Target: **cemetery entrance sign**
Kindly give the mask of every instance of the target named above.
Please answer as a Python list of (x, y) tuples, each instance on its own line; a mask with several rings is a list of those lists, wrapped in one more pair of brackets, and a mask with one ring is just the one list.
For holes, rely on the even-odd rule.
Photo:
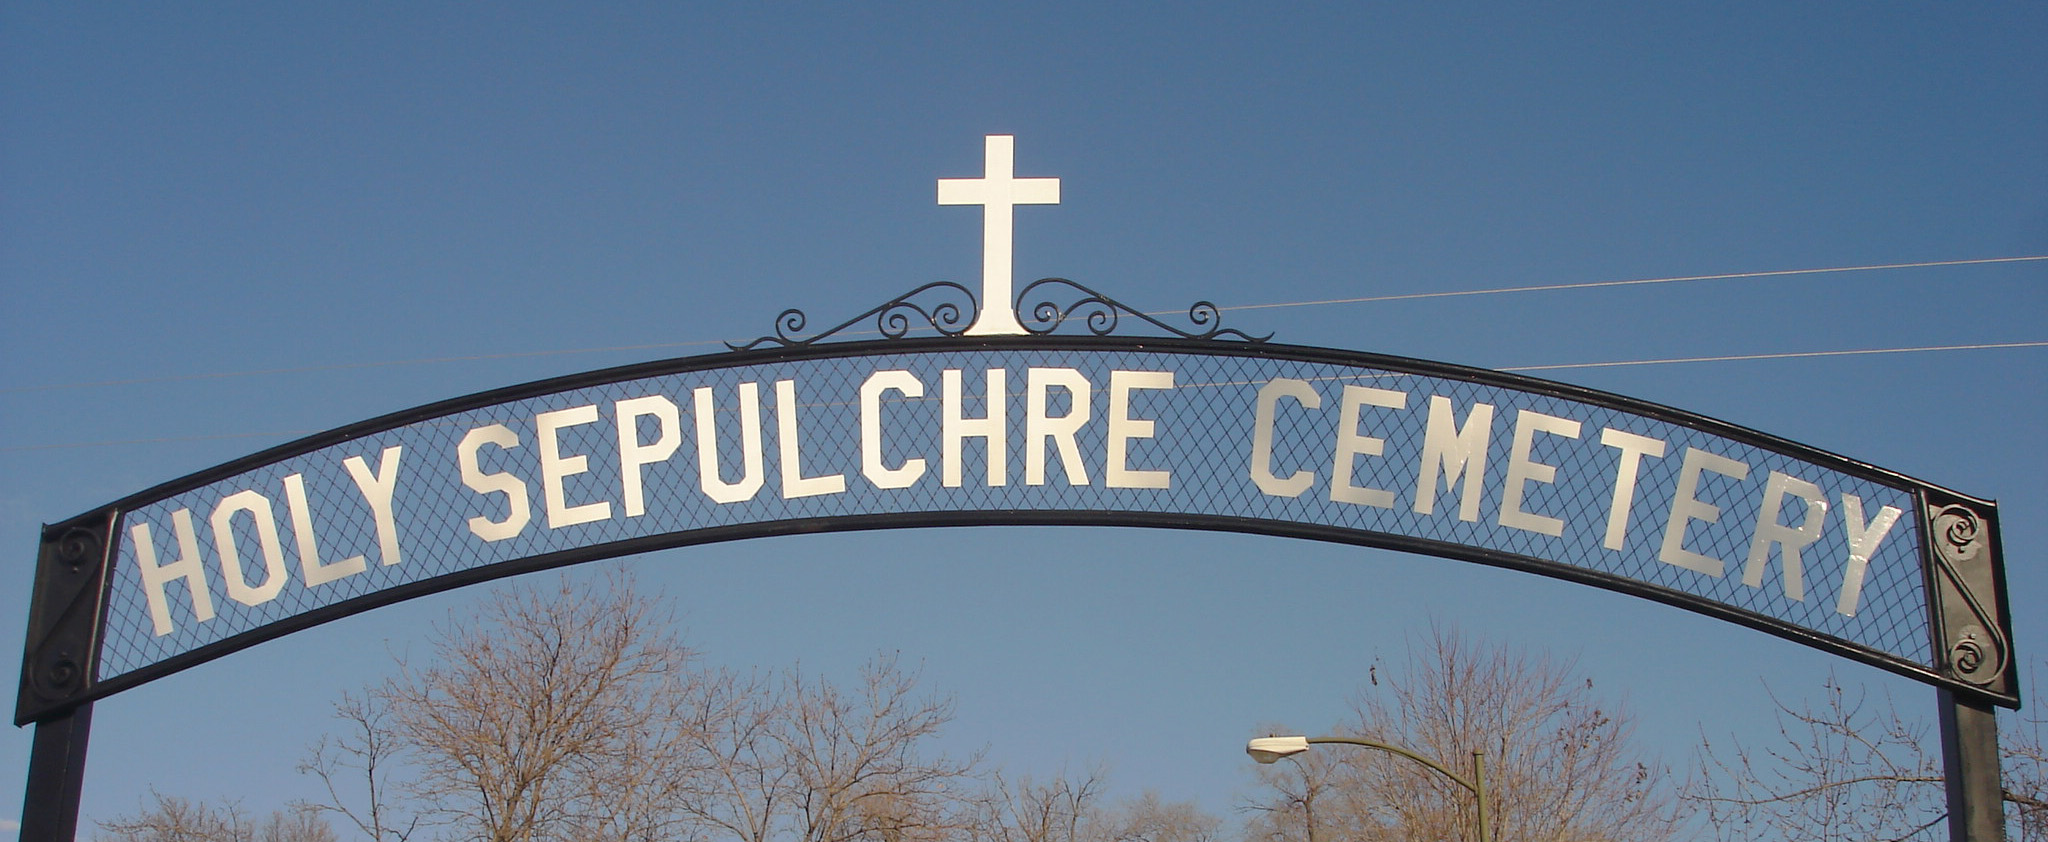
[[(1994, 504), (1809, 447), (1678, 410), (1569, 385), (1433, 362), (1282, 344), (1221, 326), (1217, 308), (1198, 302), (1177, 327), (1072, 281), (1045, 278), (1011, 295), (1009, 222), (1013, 204), (1058, 202), (1058, 179), (1013, 179), (1009, 137), (990, 137), (986, 177), (940, 181), (940, 203), (986, 206), (984, 288), (931, 283), (833, 327), (807, 334), (804, 314), (785, 311), (772, 334), (724, 353), (602, 370), (454, 399), (340, 428), (150, 489), (44, 529), (16, 722), (39, 725), (23, 839), (71, 838), (91, 701), (281, 635), (393, 602), (517, 573), (670, 547), (799, 532), (988, 524), (1131, 525), (1247, 532), (1397, 549), (1513, 568), (1632, 594), (1736, 622), (1936, 685), (1976, 714), (2018, 703)], [(826, 341), (871, 326), (883, 339)]]

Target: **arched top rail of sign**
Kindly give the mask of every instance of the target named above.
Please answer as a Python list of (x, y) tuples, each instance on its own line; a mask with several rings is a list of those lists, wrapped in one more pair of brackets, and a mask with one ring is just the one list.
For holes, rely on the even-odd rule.
[(1680, 411), (1567, 385), (1437, 363), (1334, 350), (1239, 341), (1085, 336), (908, 339), (795, 345), (621, 367), (474, 395), (334, 430), (152, 489), (46, 530), (36, 615), (72, 620), (32, 640), (17, 719), (110, 693), (291, 631), (387, 603), (517, 572), (675, 546), (796, 532), (971, 524), (1106, 524), (1230, 530), (1393, 548), (1516, 568), (1634, 594), (1725, 618), (1934, 683), (2013, 701), (1993, 505), (1831, 454)]
[[(985, 178), (941, 180), (940, 204), (982, 204), (987, 221), (982, 295), (953, 283), (927, 284), (842, 323), (811, 331), (802, 312), (785, 311), (767, 335), (723, 353), (601, 370), (458, 398), (312, 436), (136, 494), (44, 530), (16, 720), (24, 724), (283, 634), (392, 602), (520, 572), (670, 547), (800, 532), (956, 525), (1067, 524), (1228, 530), (1390, 548), (1519, 569), (1657, 600), (1769, 632), (1997, 704), (2018, 705), (1994, 504), (1816, 449), (1679, 410), (1565, 384), (1428, 361), (1282, 344), (1222, 326), (1216, 307), (1198, 302), (1183, 318), (1160, 319), (1071, 280), (1045, 279), (1010, 293), (1008, 226), (1013, 205), (1058, 202), (1058, 180), (1012, 178), (1008, 138), (993, 136)], [(828, 342), (863, 330), (885, 338)]]

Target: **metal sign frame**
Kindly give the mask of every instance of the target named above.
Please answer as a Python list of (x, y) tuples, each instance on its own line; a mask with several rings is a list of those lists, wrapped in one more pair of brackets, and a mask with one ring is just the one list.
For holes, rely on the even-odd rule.
[[(1827, 452), (1684, 411), (1567, 384), (1442, 363), (1341, 350), (1211, 339), (1096, 336), (1028, 336), (969, 339), (949, 337), (792, 345), (623, 366), (489, 391), (368, 420), (289, 443), (140, 492), (45, 529), (16, 720), (21, 725), (295, 631), (395, 602), (519, 573), (681, 546), (795, 533), (963, 525), (1123, 525), (1232, 531), (1335, 542), (1426, 554), (1531, 572), (1658, 601), (1753, 628), (2000, 705), (2017, 706), (2006, 603), (1994, 504)], [(1196, 357), (1236, 357), (1324, 364), (1365, 371), (1400, 372), (1547, 396), (1667, 422), (1905, 491), (1914, 499), (1925, 540), (1919, 551), (1931, 600), (1934, 663), (1916, 663), (1876, 648), (1679, 590), (1538, 556), (1469, 544), (1287, 520), (1172, 511), (1007, 509), (894, 512), (783, 519), (695, 529), (565, 549), (442, 575), (324, 605), (102, 680), (98, 655), (113, 580), (114, 550), (125, 519), (138, 508), (285, 460), (424, 421), (588, 387), (674, 374), (713, 372), (771, 363), (955, 353), (964, 351), (1128, 352)]]

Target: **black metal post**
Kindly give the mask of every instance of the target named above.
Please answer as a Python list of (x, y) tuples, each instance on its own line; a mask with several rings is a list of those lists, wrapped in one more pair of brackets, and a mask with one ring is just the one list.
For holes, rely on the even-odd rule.
[(1939, 691), (1940, 718), (1951, 842), (2002, 842), (2007, 838), (2004, 831), (2003, 794), (1995, 708), (1990, 704), (1963, 697), (1945, 689)]
[(76, 835), (92, 709), (91, 703), (84, 703), (56, 717), (36, 722), (19, 837), (22, 842), (73, 842)]

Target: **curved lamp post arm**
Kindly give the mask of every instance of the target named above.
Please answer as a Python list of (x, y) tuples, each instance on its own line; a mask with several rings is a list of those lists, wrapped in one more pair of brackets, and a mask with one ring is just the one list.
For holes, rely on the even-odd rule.
[[(1401, 747), (1376, 741), (1338, 737), (1312, 737), (1307, 739), (1308, 744), (1341, 744), (1359, 746), (1376, 749), (1400, 755), (1427, 766), (1476, 795), (1483, 793), (1483, 786), (1461, 776), (1433, 760)], [(1473, 751), (1476, 764), (1483, 764), (1483, 751)], [(1475, 765), (1475, 769), (1483, 769), (1482, 765)], [(1483, 776), (1483, 770), (1479, 774)]]
[(1261, 763), (1271, 763), (1280, 758), (1305, 751), (1313, 744), (1341, 744), (1369, 748), (1399, 755), (1426, 766), (1473, 793), (1477, 799), (1478, 842), (1489, 842), (1488, 811), (1484, 772), (1484, 751), (1473, 750), (1474, 774), (1469, 780), (1431, 759), (1399, 746), (1371, 740), (1340, 737), (1270, 737), (1254, 739), (1247, 744), (1247, 753)]

